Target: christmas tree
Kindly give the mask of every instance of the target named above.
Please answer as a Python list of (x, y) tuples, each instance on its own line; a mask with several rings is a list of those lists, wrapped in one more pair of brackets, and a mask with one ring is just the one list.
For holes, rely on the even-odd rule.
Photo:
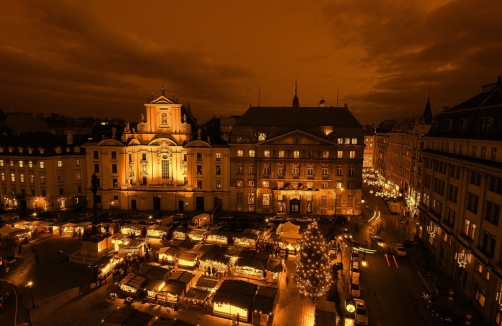
[(296, 263), (296, 277), (298, 288), (300, 293), (309, 299), (315, 304), (317, 300), (323, 298), (329, 290), (332, 284), (332, 280), (329, 255), (329, 247), (324, 238), (323, 234), (319, 229), (316, 221), (313, 221), (304, 233)]

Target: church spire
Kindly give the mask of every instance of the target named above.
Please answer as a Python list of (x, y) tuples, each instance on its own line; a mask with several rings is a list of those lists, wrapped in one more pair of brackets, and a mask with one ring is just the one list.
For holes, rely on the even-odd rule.
[(430, 102), (430, 86), (429, 88), (429, 93), (427, 102), (423, 113), (422, 118), (425, 124), (432, 124), (433, 117)]
[(300, 106), (299, 103), (299, 99), (297, 95), (297, 80), (295, 77), (295, 82), (294, 95), (292, 103), (293, 108), (294, 107), (298, 107)]

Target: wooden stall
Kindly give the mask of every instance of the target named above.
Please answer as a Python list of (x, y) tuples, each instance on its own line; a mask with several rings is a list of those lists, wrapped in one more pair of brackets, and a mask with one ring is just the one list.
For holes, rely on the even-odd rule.
[(257, 285), (248, 282), (237, 280), (224, 280), (220, 287), (216, 292), (212, 300), (213, 304), (213, 315), (234, 320), (239, 320), (240, 322), (249, 323), (255, 294), (257, 289)]
[(138, 297), (142, 292), (142, 290), (146, 284), (146, 277), (132, 273), (123, 278), (120, 282), (119, 287), (122, 293), (123, 294), (129, 297)]
[(146, 298), (147, 302), (155, 304), (157, 304), (158, 296), (161, 291), (165, 286), (166, 282), (165, 280), (152, 280), (148, 282), (148, 283), (145, 287), (146, 294)]
[(253, 303), (252, 314), (252, 325), (260, 326), (264, 326), (271, 325), (272, 323), (274, 306), (278, 290), (277, 288), (269, 287), (265, 287), (263, 286), (258, 289)]

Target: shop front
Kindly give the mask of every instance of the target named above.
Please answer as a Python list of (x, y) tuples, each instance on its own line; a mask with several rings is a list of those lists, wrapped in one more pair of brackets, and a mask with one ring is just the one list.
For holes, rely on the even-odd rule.
[(146, 278), (142, 276), (131, 273), (123, 278), (120, 282), (119, 287), (122, 294), (128, 297), (137, 297), (142, 294), (142, 290), (146, 284)]

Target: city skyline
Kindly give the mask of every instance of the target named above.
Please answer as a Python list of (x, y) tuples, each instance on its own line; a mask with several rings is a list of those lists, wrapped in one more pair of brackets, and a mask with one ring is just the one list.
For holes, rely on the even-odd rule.
[(0, 22), (0, 81), (0, 107), (6, 112), (30, 112), (57, 113), (69, 116), (121, 117), (130, 121), (138, 121), (144, 110), (142, 105), (153, 92), (155, 98), (161, 95), (161, 88), (184, 105), (190, 103), (193, 114), (201, 124), (214, 116), (242, 115), (249, 106), (290, 106), (297, 80), (300, 106), (316, 107), (323, 98), (326, 106), (343, 106), (346, 102), (353, 115), (364, 125), (398, 117), (422, 114), (430, 92), (432, 111), (436, 115), (445, 106), (453, 106), (480, 92), (480, 86), (495, 82), (502, 71), (498, 58), (502, 55), (497, 29), (502, 3), (495, 1), (476, 3), (469, 1), (371, 1), (362, 6), (351, 1), (318, 1), (306, 3), (297, 0), (281, 3), (258, 1), (228, 5), (222, 1), (210, 2), (152, 1), (146, 4), (131, 2), (65, 1), (46, 3), (27, 1), (3, 2), (0, 7), (7, 14)]

